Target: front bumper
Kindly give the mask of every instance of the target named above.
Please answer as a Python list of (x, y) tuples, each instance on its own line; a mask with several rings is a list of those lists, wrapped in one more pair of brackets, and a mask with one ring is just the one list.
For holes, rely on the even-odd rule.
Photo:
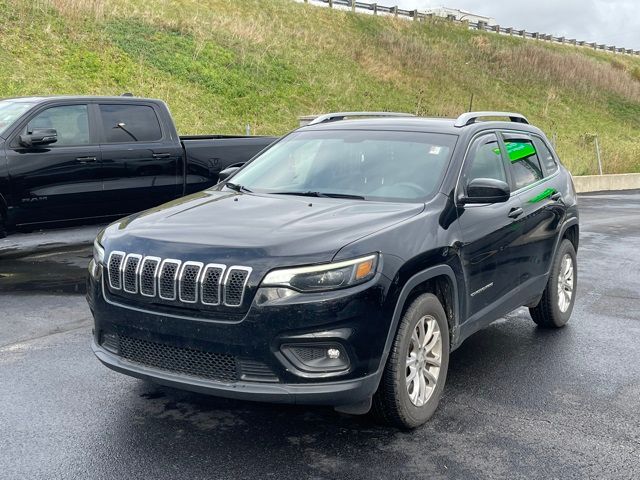
[(343, 381), (300, 384), (277, 384), (250, 382), (223, 383), (179, 374), (126, 361), (99, 346), (94, 339), (92, 343), (92, 349), (97, 358), (106, 366), (115, 371), (145, 380), (149, 380), (159, 384), (181, 389), (228, 398), (275, 403), (336, 406), (357, 403), (365, 400), (373, 395), (378, 385), (378, 377), (375, 373), (362, 378)]
[[(388, 280), (380, 274), (366, 285), (327, 294), (318, 294), (260, 302), (255, 299), (240, 322), (228, 322), (159, 314), (130, 305), (117, 305), (103, 290), (102, 282), (91, 275), (88, 286), (88, 301), (94, 316), (95, 326), (92, 348), (99, 360), (113, 370), (173, 387), (230, 398), (279, 403), (309, 404), (339, 406), (359, 403), (371, 397), (377, 388), (383, 364), (382, 358), (391, 318), (383, 309), (384, 294), (388, 289)], [(102, 344), (105, 332), (152, 344), (168, 345), (172, 348), (230, 356), (240, 361), (258, 362), (274, 374), (269, 381), (246, 380), (243, 374), (233, 381), (186, 374), (125, 358)], [(283, 355), (283, 346), (293, 344), (315, 345), (338, 344), (349, 357), (349, 367), (341, 371), (325, 372), (302, 369)]]

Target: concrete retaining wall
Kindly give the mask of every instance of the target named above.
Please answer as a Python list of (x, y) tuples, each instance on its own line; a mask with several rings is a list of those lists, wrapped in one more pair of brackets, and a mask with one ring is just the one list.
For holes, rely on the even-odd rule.
[(573, 178), (577, 193), (604, 191), (630, 190), (635, 189), (640, 189), (640, 173), (632, 173), (628, 174), (593, 175), (585, 176), (574, 176)]

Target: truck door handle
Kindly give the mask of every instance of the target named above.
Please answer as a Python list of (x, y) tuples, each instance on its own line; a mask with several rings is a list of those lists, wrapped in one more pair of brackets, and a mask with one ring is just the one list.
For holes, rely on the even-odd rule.
[(559, 192), (557, 192), (550, 196), (550, 198), (554, 201), (558, 201), (562, 199), (562, 194)]
[(85, 156), (81, 157), (77, 157), (76, 160), (79, 162), (84, 164), (89, 163), (96, 162), (97, 160), (98, 159), (94, 156)]
[(518, 208), (512, 208), (508, 215), (509, 218), (516, 218), (523, 214), (524, 212), (522, 208), (518, 207)]
[(171, 156), (171, 154), (169, 153), (156, 153), (151, 156), (155, 159), (167, 158)]

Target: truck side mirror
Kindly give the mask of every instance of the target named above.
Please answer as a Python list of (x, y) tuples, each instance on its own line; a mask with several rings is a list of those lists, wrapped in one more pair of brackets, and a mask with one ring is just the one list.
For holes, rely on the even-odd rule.
[(225, 180), (233, 174), (238, 170), (244, 165), (244, 161), (243, 163), (237, 163), (226, 168), (219, 172), (218, 177), (218, 182), (221, 182)]
[(57, 142), (57, 133), (56, 129), (50, 128), (44, 128), (42, 129), (34, 129), (31, 133), (20, 135), (20, 144), (25, 147), (29, 147), (46, 145), (51, 144)]
[(470, 181), (467, 187), (467, 195), (458, 200), (462, 204), (495, 203), (504, 203), (509, 199), (510, 193), (510, 189), (507, 183), (496, 179), (486, 178), (477, 178)]

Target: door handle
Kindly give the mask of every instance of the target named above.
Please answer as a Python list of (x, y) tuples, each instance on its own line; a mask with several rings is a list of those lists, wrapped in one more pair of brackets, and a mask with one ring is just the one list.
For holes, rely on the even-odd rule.
[(560, 192), (556, 192), (549, 198), (554, 201), (558, 201), (562, 199), (562, 194)]
[(82, 157), (78, 157), (75, 159), (79, 162), (84, 164), (89, 163), (96, 162), (97, 160), (98, 159), (94, 156), (86, 156)]
[(523, 214), (524, 212), (522, 208), (518, 207), (518, 208), (512, 208), (508, 215), (509, 218), (516, 218)]
[(171, 156), (171, 154), (169, 153), (156, 153), (151, 156), (155, 159), (167, 158)]

